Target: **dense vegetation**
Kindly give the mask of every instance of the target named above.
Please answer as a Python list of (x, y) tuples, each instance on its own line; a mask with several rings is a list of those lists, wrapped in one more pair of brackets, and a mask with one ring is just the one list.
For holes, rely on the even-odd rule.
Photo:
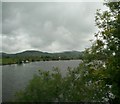
[(25, 51), (20, 53), (12, 54), (1, 53), (1, 57), (2, 55), (1, 59), (0, 64), (4, 65), (13, 64), (20, 64), (30, 62), (38, 61), (42, 61), (57, 60), (69, 60), (78, 59), (82, 59), (83, 52), (73, 51), (69, 51), (58, 53), (50, 53), (37, 51), (33, 50), (34, 51)]
[(83, 62), (78, 67), (74, 69), (68, 69), (68, 72), (65, 77), (62, 76), (59, 70), (60, 69), (55, 69), (51, 72), (47, 71), (48, 72), (41, 71), (40, 70), (39, 75), (35, 75), (28, 85), (25, 90), (21, 91), (16, 94), (16, 101), (30, 102), (49, 101), (73, 101), (94, 102), (107, 102), (110, 104), (119, 104), (120, 100), (120, 48), (120, 2), (109, 2), (104, 5), (108, 6), (109, 10), (101, 12), (100, 10), (97, 11), (96, 16), (96, 25), (97, 25), (99, 29), (98, 33), (95, 34), (96, 39), (93, 43), (92, 47), (89, 48), (85, 51), (84, 56)]

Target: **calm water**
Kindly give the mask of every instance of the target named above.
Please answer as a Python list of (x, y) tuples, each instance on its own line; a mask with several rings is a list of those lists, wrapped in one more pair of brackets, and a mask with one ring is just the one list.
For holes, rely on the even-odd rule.
[(2, 95), (2, 99), (4, 102), (9, 101), (14, 98), (14, 96), (15, 92), (21, 89), (25, 88), (25, 87), (28, 83), (29, 80), (32, 79), (33, 75), (37, 73), (39, 69), (48, 70), (52, 70), (54, 66), (55, 67), (59, 67), (61, 69), (61, 73), (64, 75), (65, 74), (65, 70), (69, 67), (77, 67), (79, 65), (80, 61), (81, 60), (71, 60), (69, 61), (45, 61), (29, 63), (21, 65), (7, 65), (2, 67), (2, 72), (1, 71), (0, 73), (2, 73)]

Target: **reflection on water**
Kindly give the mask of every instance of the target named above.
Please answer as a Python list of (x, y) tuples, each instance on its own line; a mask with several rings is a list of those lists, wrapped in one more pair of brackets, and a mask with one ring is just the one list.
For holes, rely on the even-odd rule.
[(21, 89), (25, 88), (25, 87), (28, 83), (28, 81), (32, 78), (34, 74), (37, 74), (39, 69), (48, 70), (54, 69), (52, 68), (55, 67), (59, 67), (61, 70), (62, 75), (66, 74), (65, 73), (65, 70), (69, 67), (67, 66), (74, 68), (72, 67), (77, 67), (79, 65), (80, 61), (81, 60), (71, 60), (69, 61), (45, 61), (37, 62), (29, 63), (21, 65), (9, 65), (3, 66), (2, 71), (2, 99), (4, 101), (9, 101), (14, 98), (14, 96), (15, 92)]

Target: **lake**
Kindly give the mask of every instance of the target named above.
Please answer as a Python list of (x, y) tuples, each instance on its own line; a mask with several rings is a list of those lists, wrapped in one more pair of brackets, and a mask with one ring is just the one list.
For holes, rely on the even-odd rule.
[(45, 70), (52, 70), (54, 66), (55, 67), (59, 67), (61, 70), (62, 75), (65, 75), (66, 69), (69, 67), (73, 68), (78, 66), (81, 61), (81, 60), (62, 60), (58, 61), (47, 61), (33, 62), (25, 64), (19, 65), (8, 65), (2, 66), (2, 71), (0, 73), (2, 73), (0, 77), (2, 76), (2, 88), (1, 86), (2, 91), (0, 89), (0, 92), (2, 92), (2, 100), (4, 102), (12, 101), (10, 100), (14, 99), (14, 96), (15, 92), (19, 91), (21, 89), (25, 88), (25, 87), (28, 83), (31, 78), (32, 80), (33, 75), (38, 73), (39, 68), (40, 69)]

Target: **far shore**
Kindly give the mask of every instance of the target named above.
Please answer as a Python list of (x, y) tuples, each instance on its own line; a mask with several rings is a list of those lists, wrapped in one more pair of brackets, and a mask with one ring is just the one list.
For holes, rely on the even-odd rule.
[(0, 62), (0, 66), (11, 65), (20, 65), (29, 63), (36, 62), (40, 62), (53, 61), (65, 61), (78, 60), (82, 60), (80, 59), (65, 59), (63, 60), (44, 60), (34, 61), (30, 61), (24, 62), (22, 61), (18, 63), (17, 62), (15, 63), (8, 63), (2, 64), (4, 63), (1, 64)]

